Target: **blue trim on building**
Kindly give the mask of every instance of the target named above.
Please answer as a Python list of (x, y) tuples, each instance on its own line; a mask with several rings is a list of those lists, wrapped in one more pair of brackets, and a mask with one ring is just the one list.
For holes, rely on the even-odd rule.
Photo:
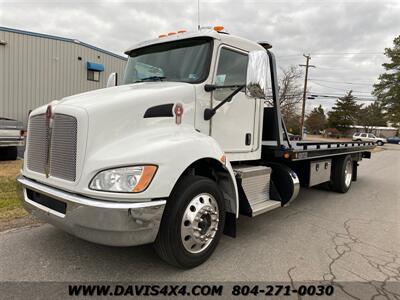
[(90, 62), (87, 62), (87, 69), (90, 70), (101, 72), (105, 71), (104, 70), (104, 65), (102, 64)]
[(21, 34), (38, 37), (52, 39), (61, 41), (68, 42), (83, 46), (106, 54), (111, 56), (125, 60), (128, 58), (114, 53), (94, 46), (80, 41), (78, 40), (55, 36), (39, 33), (27, 31), (16, 29), (5, 27), (0, 26), (0, 31), (10, 32), (14, 33)]

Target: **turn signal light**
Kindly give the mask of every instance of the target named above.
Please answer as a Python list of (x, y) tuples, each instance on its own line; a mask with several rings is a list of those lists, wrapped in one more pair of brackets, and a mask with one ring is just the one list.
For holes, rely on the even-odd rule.
[(213, 29), (218, 32), (222, 31), (223, 29), (224, 31), (224, 26), (214, 26)]
[(137, 184), (132, 191), (135, 192), (140, 192), (146, 189), (152, 180), (156, 171), (157, 171), (157, 167), (152, 165), (148, 165), (150, 166), (144, 166), (142, 175), (141, 176), (138, 183)]

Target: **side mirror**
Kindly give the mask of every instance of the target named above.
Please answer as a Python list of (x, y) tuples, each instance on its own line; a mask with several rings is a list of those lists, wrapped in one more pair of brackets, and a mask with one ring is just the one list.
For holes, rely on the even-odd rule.
[(246, 82), (246, 94), (251, 97), (265, 99), (267, 95), (268, 87), (267, 82), (269, 67), (269, 57), (266, 52), (261, 50), (251, 51), (249, 54)]
[(118, 74), (114, 72), (110, 74), (108, 78), (106, 87), (109, 88), (107, 87), (112, 87), (117, 86), (118, 82)]

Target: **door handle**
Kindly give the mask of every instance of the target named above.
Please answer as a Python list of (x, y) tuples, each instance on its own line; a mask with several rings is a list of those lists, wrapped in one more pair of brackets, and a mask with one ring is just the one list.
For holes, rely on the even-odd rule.
[(246, 146), (251, 145), (251, 133), (246, 133), (245, 138), (245, 144)]

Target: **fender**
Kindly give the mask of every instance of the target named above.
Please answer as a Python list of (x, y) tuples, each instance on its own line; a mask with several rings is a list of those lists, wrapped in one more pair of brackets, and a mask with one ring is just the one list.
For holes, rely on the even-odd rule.
[(234, 199), (235, 214), (238, 215), (238, 194), (236, 182), (232, 167), (228, 159), (224, 164), (220, 161), (224, 153), (216, 141), (211, 137), (203, 134), (193, 129), (193, 127), (186, 125), (175, 126), (175, 124), (170, 126), (155, 127), (144, 130), (118, 140), (105, 143), (102, 147), (95, 152), (86, 156), (85, 169), (82, 178), (86, 178), (79, 184), (86, 195), (107, 200), (116, 199), (116, 193), (101, 192), (88, 189), (89, 181), (101, 170), (126, 166), (149, 164), (153, 164), (158, 166), (157, 171), (152, 181), (147, 189), (140, 193), (120, 193), (117, 195), (119, 200), (124, 201), (124, 200), (165, 198), (169, 196), (173, 188), (180, 177), (189, 166), (200, 159), (209, 158), (220, 162), (224, 169), (228, 172), (235, 191)]

